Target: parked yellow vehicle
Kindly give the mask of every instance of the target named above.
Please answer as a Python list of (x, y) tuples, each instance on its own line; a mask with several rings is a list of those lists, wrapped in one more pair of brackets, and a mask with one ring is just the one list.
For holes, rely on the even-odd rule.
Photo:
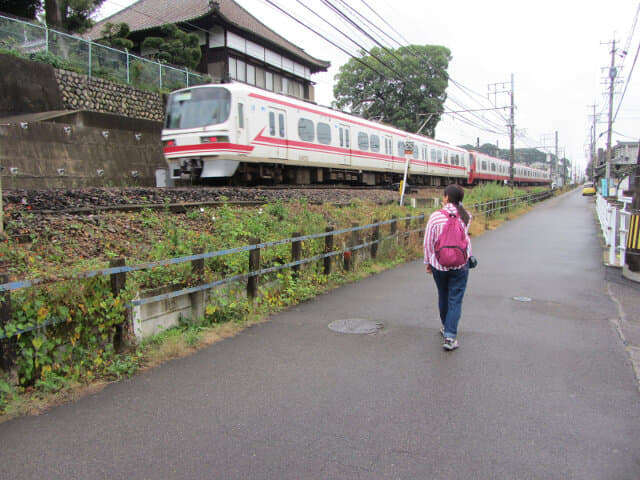
[(593, 182), (587, 182), (583, 185), (582, 194), (583, 196), (590, 195), (594, 195), (596, 194), (596, 190), (595, 186)]

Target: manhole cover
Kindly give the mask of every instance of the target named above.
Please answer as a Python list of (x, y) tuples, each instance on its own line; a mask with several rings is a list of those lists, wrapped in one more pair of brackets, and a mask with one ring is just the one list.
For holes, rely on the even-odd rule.
[(338, 320), (333, 322), (328, 325), (329, 329), (337, 333), (352, 334), (372, 334), (383, 328), (383, 323), (373, 321), (365, 319), (352, 318), (348, 319)]
[(517, 297), (513, 297), (513, 300), (521, 302), (531, 302), (532, 300), (533, 299), (529, 297), (519, 296)]

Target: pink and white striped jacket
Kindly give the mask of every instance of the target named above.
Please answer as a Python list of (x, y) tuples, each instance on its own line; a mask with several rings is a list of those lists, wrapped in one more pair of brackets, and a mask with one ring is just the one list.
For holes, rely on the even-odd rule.
[[(442, 231), (444, 224), (447, 224), (448, 217), (439, 210), (432, 213), (429, 219), (425, 230), (424, 243), (424, 263), (432, 266), (432, 268), (442, 271), (446, 271), (460, 269), (465, 265), (458, 267), (445, 267), (439, 264), (436, 257), (435, 250), (435, 245), (438, 238)], [(464, 224), (460, 218), (460, 222), (463, 224), (468, 243), (467, 252), (469, 258), (472, 254), (472, 248), (471, 241), (468, 234), (468, 229), (469, 225)], [(456, 213), (458, 209), (451, 203), (449, 203), (443, 208), (452, 213)], [(471, 223), (471, 216), (470, 214), (469, 224)]]

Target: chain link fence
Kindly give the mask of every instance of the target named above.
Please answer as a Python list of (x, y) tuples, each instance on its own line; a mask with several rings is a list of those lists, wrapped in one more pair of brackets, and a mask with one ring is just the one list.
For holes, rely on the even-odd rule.
[(189, 71), (186, 67), (181, 68), (154, 61), (103, 45), (41, 26), (0, 15), (0, 52), (9, 53), (33, 60), (49, 63), (57, 68), (74, 71), (93, 77), (99, 77), (107, 80), (130, 85), (143, 90), (156, 91), (160, 89), (171, 90), (210, 82), (208, 76), (197, 74)]

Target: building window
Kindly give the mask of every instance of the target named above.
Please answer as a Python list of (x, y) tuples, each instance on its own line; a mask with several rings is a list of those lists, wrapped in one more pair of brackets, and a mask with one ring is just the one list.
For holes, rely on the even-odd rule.
[(256, 81), (256, 75), (255, 68), (253, 65), (247, 64), (247, 83), (251, 85), (255, 85)]
[(237, 62), (235, 58), (231, 57), (229, 57), (229, 75), (231, 79), (236, 79), (237, 77), (236, 69), (237, 67)]
[(331, 128), (329, 124), (321, 122), (319, 122), (317, 126), (317, 132), (318, 142), (325, 145), (329, 145), (331, 142)]
[(277, 93), (282, 93), (282, 78), (281, 76), (277, 74), (273, 74), (274, 86), (273, 91)]
[(369, 137), (367, 134), (363, 132), (359, 132), (358, 135), (358, 146), (359, 150), (366, 151), (369, 149)]
[(242, 82), (246, 82), (246, 63), (240, 60), (237, 60), (237, 80), (241, 81)]
[(268, 90), (273, 91), (274, 89), (274, 82), (273, 73), (268, 71), (265, 71), (265, 88)]
[(314, 142), (314, 125), (312, 121), (304, 118), (300, 118), (298, 125), (298, 130), (300, 139), (306, 142)]
[(289, 80), (285, 77), (281, 77), (281, 81), (282, 83), (280, 92), (286, 94), (288, 93), (289, 87)]
[(261, 88), (265, 88), (265, 72), (264, 68), (256, 67), (256, 86), (257, 86)]
[(374, 152), (379, 152), (380, 150), (380, 137), (376, 135), (371, 135), (370, 138), (370, 143), (371, 151)]

